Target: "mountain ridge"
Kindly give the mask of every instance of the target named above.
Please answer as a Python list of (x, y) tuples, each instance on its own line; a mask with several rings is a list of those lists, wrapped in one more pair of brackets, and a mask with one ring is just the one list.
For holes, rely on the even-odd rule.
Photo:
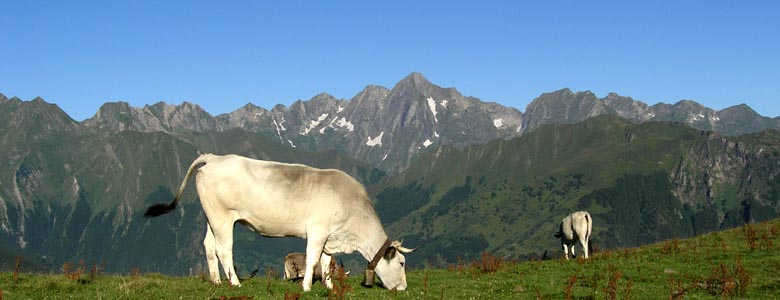
[(744, 104), (716, 111), (690, 100), (682, 100), (672, 104), (660, 103), (650, 106), (643, 102), (613, 93), (601, 98), (589, 91), (574, 92), (567, 88), (542, 94), (529, 103), (524, 113), (515, 108), (462, 95), (454, 87), (446, 88), (435, 85), (420, 73), (412, 72), (390, 88), (369, 84), (350, 99), (338, 99), (325, 92), (316, 95), (308, 100), (297, 100), (288, 107), (281, 104), (276, 105), (270, 110), (249, 103), (231, 112), (213, 116), (196, 104), (184, 102), (176, 106), (162, 102), (135, 108), (124, 102), (108, 102), (101, 106), (94, 116), (78, 123), (84, 127), (104, 132), (116, 132), (127, 130), (146, 132), (191, 130), (198, 131), (224, 131), (236, 128), (272, 134), (291, 147), (303, 147), (310, 150), (326, 150), (333, 149), (342, 154), (366, 161), (387, 172), (396, 173), (405, 169), (415, 156), (424, 152), (432, 146), (445, 145), (465, 146), (484, 143), (496, 138), (511, 139), (528, 133), (545, 124), (557, 123), (568, 124), (580, 122), (597, 115), (616, 115), (636, 123), (659, 121), (681, 122), (698, 129), (716, 131), (732, 136), (769, 129), (780, 129), (780, 118), (763, 117)]

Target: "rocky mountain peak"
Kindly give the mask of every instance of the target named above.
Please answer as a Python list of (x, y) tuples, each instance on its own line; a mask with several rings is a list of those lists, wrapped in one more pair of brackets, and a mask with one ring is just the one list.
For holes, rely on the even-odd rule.
[(283, 113), (283, 112), (287, 110), (287, 107), (283, 104), (277, 104), (270, 110), (273, 112)]
[(102, 112), (118, 111), (127, 111), (132, 110), (132, 108), (128, 102), (121, 101), (117, 101), (115, 102), (107, 102), (102, 105), (101, 106), (98, 111), (98, 115)]
[(352, 98), (350, 102), (357, 106), (368, 105), (377, 105), (381, 108), (386, 101), (391, 91), (390, 89), (381, 86), (375, 85), (369, 85)]
[(749, 106), (746, 104), (742, 103), (742, 104), (731, 106), (724, 109), (718, 112), (719, 115), (740, 115), (753, 117), (757, 116), (761, 116), (758, 113)]
[(135, 130), (144, 131), (156, 128), (156, 130), (161, 130), (160, 124), (151, 124), (147, 119), (143, 117), (144, 112), (140, 109), (130, 106), (129, 102), (119, 101), (117, 102), (108, 102), (103, 104), (95, 115), (88, 119), (84, 120), (83, 124), (87, 127), (97, 128), (102, 130), (111, 131)]
[(398, 83), (400, 85), (413, 84), (411, 85), (423, 86), (432, 85), (428, 79), (424, 77), (424, 75), (418, 72), (414, 72), (410, 74), (409, 74)]
[(246, 110), (250, 111), (259, 110), (264, 110), (264, 109), (258, 106), (257, 106), (250, 102), (240, 108), (239, 110)]
[(318, 94), (309, 100), (309, 102), (317, 104), (320, 103), (327, 103), (331, 102), (338, 101), (338, 99), (331, 95), (325, 92), (323, 92)]
[(441, 90), (442, 88), (433, 84), (429, 81), (420, 73), (415, 72), (407, 76), (396, 84), (392, 89), (392, 94), (404, 97), (408, 95), (419, 94), (431, 97), (435, 97), (437, 92)]
[(215, 118), (218, 120), (218, 130), (224, 131), (234, 128), (243, 128), (247, 130), (258, 131), (263, 131), (263, 126), (269, 126), (268, 118), (271, 118), (269, 111), (263, 108), (257, 106), (251, 103), (247, 103), (247, 104), (232, 112), (220, 115)]
[(692, 100), (685, 99), (677, 102), (678, 103), (673, 104), (673, 106), (685, 109), (700, 110), (709, 109), (704, 106)]
[(145, 104), (144, 109), (152, 109), (163, 110), (170, 105), (163, 101), (159, 101), (151, 105), (146, 105)]
[(536, 99), (547, 99), (551, 98), (570, 97), (574, 95), (574, 94), (572, 90), (568, 88), (565, 88), (551, 92), (543, 93)]
[(0, 102), (3, 102), (8, 100), (8, 99), (4, 94), (0, 93)]
[(106, 102), (99, 108), (97, 113), (92, 117), (84, 121), (86, 122), (84, 123), (91, 124), (101, 119), (114, 117), (118, 113), (130, 113), (133, 109), (128, 102), (118, 101), (116, 102)]
[(24, 101), (16, 97), (13, 97), (3, 103), (12, 106), (13, 113), (9, 116), (9, 120), (3, 120), (9, 123), (9, 127), (26, 128), (21, 130), (25, 134), (41, 134), (46, 131), (50, 131), (59, 132), (75, 130), (82, 125), (74, 120), (57, 105), (46, 101), (42, 97), (37, 97), (29, 101)]

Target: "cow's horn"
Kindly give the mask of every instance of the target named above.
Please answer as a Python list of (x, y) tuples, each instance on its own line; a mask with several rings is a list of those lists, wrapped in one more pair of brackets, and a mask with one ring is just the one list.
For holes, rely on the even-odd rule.
[(402, 253), (408, 253), (412, 252), (417, 249), (415, 248), (410, 249), (402, 246), (401, 247), (402, 242), (397, 241), (393, 241), (392, 244), (392, 246)]
[(413, 248), (411, 249), (399, 246), (398, 248), (397, 246), (397, 250), (401, 252), (402, 253), (408, 253), (412, 252), (417, 249), (415, 248)]

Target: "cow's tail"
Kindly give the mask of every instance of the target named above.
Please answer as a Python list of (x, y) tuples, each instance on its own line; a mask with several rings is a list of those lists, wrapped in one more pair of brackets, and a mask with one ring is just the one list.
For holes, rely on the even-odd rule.
[(165, 214), (173, 210), (177, 205), (186, 186), (189, 179), (196, 170), (203, 166), (207, 163), (207, 158), (205, 155), (201, 155), (193, 161), (188, 170), (176, 194), (174, 199), (169, 203), (165, 204), (156, 204), (149, 207), (143, 216), (148, 218), (155, 217)]

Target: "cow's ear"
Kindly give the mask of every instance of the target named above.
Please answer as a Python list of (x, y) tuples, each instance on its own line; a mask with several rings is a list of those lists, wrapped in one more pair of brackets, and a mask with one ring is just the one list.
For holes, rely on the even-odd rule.
[(393, 259), (397, 254), (397, 249), (394, 247), (392, 246), (388, 248), (388, 249), (385, 253), (384, 257), (382, 258), (389, 260)]

